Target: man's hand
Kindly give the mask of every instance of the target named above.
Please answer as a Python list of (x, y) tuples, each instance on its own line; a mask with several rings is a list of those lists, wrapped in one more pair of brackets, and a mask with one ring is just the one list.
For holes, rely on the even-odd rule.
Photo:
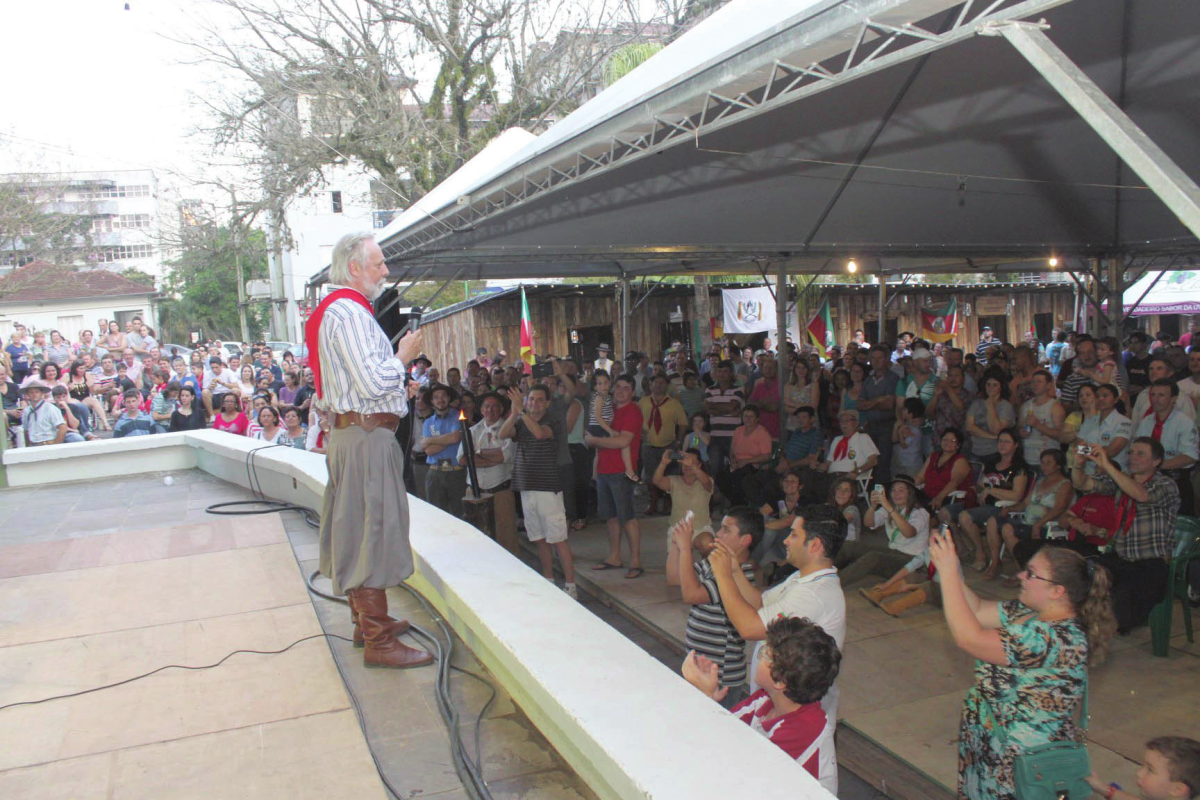
[(671, 534), (674, 538), (681, 552), (688, 552), (691, 548), (691, 543), (694, 533), (694, 522), (686, 517), (680, 520), (671, 530)]
[(416, 331), (411, 331), (405, 334), (400, 340), (397, 347), (395, 356), (407, 367), (416, 358), (420, 355), (423, 343), (423, 330), (419, 329)]
[(506, 393), (510, 403), (510, 416), (520, 416), (523, 410), (523, 398), (519, 389), (515, 387), (509, 387)]
[(719, 669), (717, 664), (705, 656), (698, 654), (693, 650), (688, 653), (682, 667), (682, 675), (687, 681), (707, 695), (718, 701), (722, 700), (728, 692), (728, 687), (719, 687)]
[(939, 531), (930, 535), (929, 546), (931, 559), (938, 572), (946, 575), (957, 571), (959, 567), (958, 558), (952, 536), (943, 536)]
[(409, 400), (414, 399), (420, 394), (421, 386), (417, 381), (409, 381), (406, 390)]
[(727, 574), (732, 575), (734, 564), (736, 560), (736, 554), (723, 542), (717, 541), (712, 551), (709, 555), (708, 560), (715, 574)]
[(1094, 462), (1099, 470), (1106, 472), (1110, 472), (1112, 467), (1111, 461), (1106, 451), (1101, 447), (1094, 447), (1090, 453), (1085, 457)]

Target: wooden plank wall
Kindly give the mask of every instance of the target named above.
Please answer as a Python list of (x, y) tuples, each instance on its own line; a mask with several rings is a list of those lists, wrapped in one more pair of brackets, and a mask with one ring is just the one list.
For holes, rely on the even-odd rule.
[[(510, 362), (518, 357), (520, 330), (520, 295), (502, 297), (423, 325), (426, 355), (442, 370), (451, 365), (465, 366), (480, 345), (492, 353), (503, 347), (509, 354)], [(619, 304), (615, 294), (592, 294), (551, 298), (528, 297), (537, 353), (567, 354), (570, 328), (611, 325), (614, 333), (614, 356), (621, 356), (629, 349), (620, 342)], [(961, 311), (970, 303), (973, 312), (962, 320), (962, 331), (955, 344), (966, 347), (979, 341), (979, 300), (998, 305), (1009, 315), (1009, 337), (1019, 338), (1038, 313), (1052, 313), (1056, 327), (1070, 321), (1073, 310), (1073, 294), (1066, 288), (1048, 287), (1025, 291), (1000, 291), (955, 294)], [(694, 316), (693, 298), (652, 295), (633, 312), (628, 326), (631, 347), (644, 352), (661, 354), (663, 347), (661, 326), (678, 305), (689, 325)], [(877, 294), (846, 289), (831, 297), (837, 342), (849, 342), (854, 330), (877, 317)], [(899, 330), (920, 331), (920, 310), (928, 299), (935, 305), (946, 302), (952, 295), (915, 290), (901, 293), (888, 308), (889, 319), (899, 319)], [(712, 308), (721, 309), (718, 289), (712, 299)]]
[[(425, 354), (442, 370), (448, 365), (464, 366), (481, 346), (493, 353), (502, 348), (509, 352), (510, 362), (518, 357), (520, 337), (520, 296), (516, 295), (499, 298), (422, 325)], [(569, 333), (570, 329), (608, 325), (613, 327), (615, 355), (622, 355), (629, 350), (620, 343), (619, 303), (613, 294), (547, 298), (530, 296), (528, 300), (537, 353), (563, 355), (569, 352)], [(652, 296), (633, 312), (627, 328), (633, 349), (662, 353), (661, 325), (676, 306), (681, 306), (686, 320), (691, 321), (692, 299)]]
[[(984, 308), (999, 303), (1001, 312), (1009, 317), (1007, 338), (1020, 341), (1034, 319), (1035, 314), (1048, 313), (1052, 315), (1054, 327), (1059, 327), (1071, 321), (1074, 308), (1073, 294), (1067, 289), (1046, 287), (1028, 291), (996, 291), (984, 293), (945, 294), (916, 291), (901, 293), (888, 307), (888, 320), (898, 320), (898, 331), (920, 332), (920, 310), (927, 305), (940, 306), (952, 297), (956, 298), (960, 314), (960, 332), (955, 341), (956, 345), (966, 347), (968, 343), (973, 347), (979, 340), (981, 299)], [(834, 318), (837, 341), (848, 341), (856, 329), (862, 328), (867, 321), (875, 321), (878, 316), (878, 298), (872, 293), (840, 293), (831, 299), (831, 307), (837, 308)], [(968, 303), (972, 313), (963, 316)]]

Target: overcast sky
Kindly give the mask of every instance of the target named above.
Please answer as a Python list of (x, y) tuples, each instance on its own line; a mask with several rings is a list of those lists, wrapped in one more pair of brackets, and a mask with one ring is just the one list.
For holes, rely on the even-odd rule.
[(4, 75), (0, 116), (0, 169), (83, 170), (154, 168), (161, 172), (190, 169), (199, 143), (189, 134), (194, 114), (189, 108), (188, 89), (204, 81), (204, 68), (179, 64), (187, 50), (159, 36), (187, 24), (181, 10), (189, 5), (177, 0), (130, 0), (128, 12), (124, 0), (41, 0), (4, 3), (4, 24), (0, 26), (0, 74)]
[[(197, 196), (190, 184), (199, 174), (198, 161), (209, 159), (205, 139), (193, 132), (204, 120), (204, 112), (190, 99), (219, 77), (214, 66), (186, 64), (194, 51), (169, 39), (196, 33), (199, 20), (211, 20), (216, 11), (202, 0), (128, 0), (98, 0), (7, 0), (3, 5), (0, 44), (0, 172), (25, 171), (46, 172), (154, 168), (160, 182), (179, 189), (184, 197)], [(652, 14), (653, 0), (632, 0), (647, 17)], [(578, 0), (602, 7), (612, 7), (615, 0)]]

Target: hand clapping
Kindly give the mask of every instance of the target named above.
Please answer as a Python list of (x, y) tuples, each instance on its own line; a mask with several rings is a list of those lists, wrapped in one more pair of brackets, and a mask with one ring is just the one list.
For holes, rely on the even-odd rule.
[(930, 534), (929, 545), (931, 559), (938, 572), (945, 575), (958, 569), (958, 559), (952, 536), (948, 534), (944, 534), (940, 531), (936, 531)]
[(717, 663), (693, 650), (688, 653), (682, 667), (682, 675), (690, 683), (714, 699), (719, 701), (723, 699), (728, 692), (728, 687), (719, 687), (719, 669)]

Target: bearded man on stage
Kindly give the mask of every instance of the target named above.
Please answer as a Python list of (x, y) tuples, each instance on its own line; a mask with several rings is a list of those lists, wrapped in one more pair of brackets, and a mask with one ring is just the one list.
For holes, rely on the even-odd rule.
[(393, 354), (390, 341), (374, 317), (371, 302), (381, 294), (388, 272), (383, 253), (369, 232), (344, 236), (333, 249), (330, 280), (338, 288), (323, 300), (306, 323), (305, 332), (318, 402), (334, 416), (327, 447), (328, 481), (323, 502), (320, 533), (320, 572), (332, 580), (334, 594), (346, 594), (354, 623), (354, 645), (364, 647), (364, 664), (369, 667), (407, 668), (425, 665), (433, 660), (429, 653), (402, 644), (397, 637), (409, 628), (408, 621), (391, 619), (387, 610), (386, 588), (403, 583), (413, 572), (413, 557), (410, 545), (408, 501), (404, 483), (404, 457), (394, 433), (409, 410), (406, 365), (420, 353), (421, 333), (406, 333)]

